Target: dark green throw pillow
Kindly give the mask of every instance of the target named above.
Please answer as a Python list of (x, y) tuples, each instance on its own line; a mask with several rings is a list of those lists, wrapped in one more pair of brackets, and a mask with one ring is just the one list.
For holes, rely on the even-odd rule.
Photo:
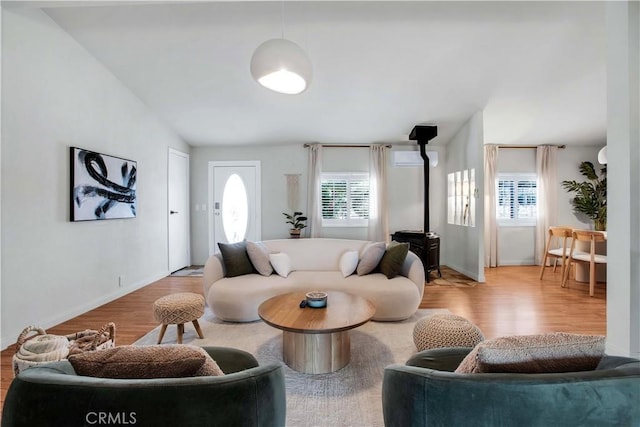
[(380, 262), (378, 267), (381, 273), (385, 275), (388, 279), (392, 279), (398, 275), (405, 260), (409, 249), (409, 243), (399, 243), (394, 241), (389, 244)]
[(221, 252), (226, 273), (224, 277), (234, 277), (242, 275), (256, 273), (248, 255), (246, 247), (246, 241), (231, 244), (227, 243), (218, 243), (218, 246)]

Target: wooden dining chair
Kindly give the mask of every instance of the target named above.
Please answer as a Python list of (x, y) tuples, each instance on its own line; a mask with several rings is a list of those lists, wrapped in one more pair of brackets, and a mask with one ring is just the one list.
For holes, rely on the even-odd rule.
[(561, 277), (563, 279), (566, 267), (566, 261), (569, 255), (570, 239), (571, 241), (573, 229), (569, 227), (550, 227), (548, 231), (548, 236), (542, 262), (539, 279), (542, 280), (548, 259), (553, 258), (554, 259), (553, 272), (555, 273), (557, 265), (558, 259), (561, 259), (562, 264)]
[[(574, 230), (572, 234), (573, 238), (566, 269), (563, 276), (562, 287), (565, 287), (569, 274), (569, 270), (572, 263), (578, 263), (589, 264), (589, 292), (590, 296), (594, 296), (594, 290), (596, 279), (596, 264), (607, 264), (607, 256), (595, 252), (597, 242), (602, 242), (606, 240), (603, 232), (583, 230)], [(589, 242), (589, 252), (583, 252), (575, 249), (576, 243), (580, 241), (585, 242)]]

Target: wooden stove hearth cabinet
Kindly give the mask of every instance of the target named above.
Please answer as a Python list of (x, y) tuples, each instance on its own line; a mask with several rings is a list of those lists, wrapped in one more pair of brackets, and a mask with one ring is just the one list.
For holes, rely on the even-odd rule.
[(440, 237), (436, 234), (432, 232), (426, 233), (419, 231), (405, 231), (396, 231), (391, 236), (393, 241), (409, 243), (409, 249), (421, 259), (424, 269), (426, 281), (430, 283), (430, 272), (437, 271), (440, 278), (442, 277), (440, 266)]

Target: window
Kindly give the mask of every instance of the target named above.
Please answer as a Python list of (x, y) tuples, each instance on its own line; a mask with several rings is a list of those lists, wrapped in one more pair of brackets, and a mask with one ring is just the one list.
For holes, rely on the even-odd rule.
[(537, 213), (537, 179), (535, 175), (529, 174), (498, 174), (496, 197), (497, 201), (497, 219), (499, 225), (508, 226), (535, 226)]
[(475, 227), (475, 200), (477, 196), (475, 185), (475, 169), (471, 169), (449, 173), (447, 177), (448, 183), (448, 203), (447, 222), (451, 224)]
[(366, 173), (322, 173), (321, 182), (321, 195), (322, 225), (330, 227), (351, 226), (359, 227), (368, 225), (369, 211), (369, 175)]
[(239, 175), (234, 173), (230, 176), (225, 184), (222, 201), (222, 222), (223, 228), (226, 238), (229, 243), (234, 243), (242, 241), (245, 238), (248, 224), (248, 201), (246, 189), (242, 179)]

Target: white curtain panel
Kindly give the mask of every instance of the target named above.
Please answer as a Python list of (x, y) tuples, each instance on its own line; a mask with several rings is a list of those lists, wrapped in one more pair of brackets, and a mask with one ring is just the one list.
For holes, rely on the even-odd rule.
[(496, 213), (496, 183), (497, 165), (499, 146), (487, 144), (484, 147), (484, 187), (485, 200), (484, 231), (485, 236), (484, 240), (485, 252), (485, 267), (497, 267), (498, 263), (498, 239)]
[(320, 199), (321, 194), (322, 148), (322, 144), (310, 144), (308, 150), (308, 171), (309, 175), (308, 180), (308, 219), (309, 237), (320, 237), (322, 229), (322, 219)]
[(387, 169), (389, 153), (387, 145), (377, 144), (370, 145), (369, 168), (369, 210), (368, 239), (372, 241), (390, 241), (388, 219), (388, 191), (387, 178), (388, 174)]
[(557, 174), (557, 146), (542, 145), (537, 147), (536, 156), (536, 165), (538, 182), (537, 216), (535, 246), (535, 256), (536, 264), (541, 265), (549, 227), (557, 225), (557, 191), (558, 187)]

